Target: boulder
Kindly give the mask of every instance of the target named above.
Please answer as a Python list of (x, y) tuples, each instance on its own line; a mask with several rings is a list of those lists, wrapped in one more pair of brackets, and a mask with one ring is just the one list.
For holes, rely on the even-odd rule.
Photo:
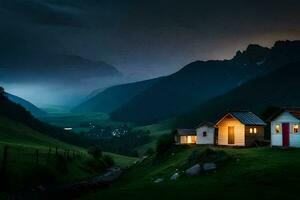
[(215, 163), (204, 163), (203, 165), (203, 169), (204, 171), (208, 171), (215, 170), (217, 168)]
[(176, 180), (180, 177), (179, 173), (174, 173), (170, 178), (170, 180)]
[(163, 181), (165, 179), (161, 178), (157, 178), (154, 182), (155, 183), (159, 183)]
[(201, 171), (201, 167), (200, 164), (197, 164), (191, 167), (186, 170), (186, 175), (189, 176), (194, 176), (199, 175), (200, 171)]

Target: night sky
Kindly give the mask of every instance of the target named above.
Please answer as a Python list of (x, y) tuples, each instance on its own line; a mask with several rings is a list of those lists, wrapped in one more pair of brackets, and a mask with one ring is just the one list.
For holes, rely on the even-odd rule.
[(12, 57), (23, 54), (34, 57), (37, 53), (58, 53), (80, 55), (86, 58), (104, 61), (114, 66), (123, 73), (144, 79), (172, 73), (189, 63), (196, 60), (221, 59), (231, 58), (238, 49), (245, 49), (249, 43), (256, 43), (266, 46), (272, 46), (275, 40), (291, 40), (300, 39), (300, 0), (187, 0), (153, 0), (149, 1), (135, 0), (19, 0), (0, 0), (0, 17), (1, 21), (0, 38), (0, 58)]

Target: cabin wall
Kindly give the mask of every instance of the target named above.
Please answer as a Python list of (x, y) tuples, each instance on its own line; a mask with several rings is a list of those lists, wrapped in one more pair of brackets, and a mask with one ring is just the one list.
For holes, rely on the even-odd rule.
[[(241, 146), (245, 146), (245, 127), (241, 122), (234, 118), (230, 116), (226, 116), (218, 125), (218, 145), (222, 145)], [(228, 128), (229, 126), (233, 126), (234, 128), (234, 136), (235, 144), (228, 144)]]
[[(196, 144), (214, 144), (214, 138), (215, 132), (215, 128), (211, 127), (204, 126), (200, 127), (196, 129), (197, 139)], [(206, 136), (203, 136), (203, 132), (206, 132)]]
[[(257, 141), (263, 141), (264, 139), (264, 127), (262, 126), (245, 126), (245, 132), (246, 146), (251, 146)], [(254, 129), (256, 129), (256, 133), (255, 134)], [(252, 134), (250, 130), (252, 129)]]
[[(293, 132), (293, 125), (297, 124), (298, 125), (300, 126), (300, 121), (289, 113), (288, 112), (284, 112), (281, 114), (271, 122), (271, 145), (274, 146), (283, 146), (283, 141), (282, 143), (283, 138), (282, 133), (282, 123), (289, 123), (290, 127), (290, 147), (300, 147), (300, 132), (296, 133)], [(279, 125), (279, 133), (276, 133), (276, 125)]]

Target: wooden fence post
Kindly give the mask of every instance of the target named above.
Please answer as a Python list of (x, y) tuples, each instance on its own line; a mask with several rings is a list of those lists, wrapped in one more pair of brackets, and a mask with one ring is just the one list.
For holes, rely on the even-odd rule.
[(36, 149), (36, 165), (40, 164), (39, 163), (39, 151), (40, 150)]
[(3, 157), (0, 170), (0, 192), (3, 188), (4, 191), (7, 186), (7, 171), (6, 173), (7, 167), (8, 151), (8, 147), (6, 144), (3, 149)]
[(51, 148), (50, 146), (49, 148), (47, 158), (47, 165), (49, 163), (52, 149)]

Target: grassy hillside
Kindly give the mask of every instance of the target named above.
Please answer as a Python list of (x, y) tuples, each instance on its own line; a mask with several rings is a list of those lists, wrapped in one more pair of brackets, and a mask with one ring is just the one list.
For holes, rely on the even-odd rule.
[(110, 153), (104, 153), (104, 156), (96, 159), (91, 155), (87, 153), (87, 150), (73, 145), (68, 144), (52, 137), (51, 136), (51, 131), (58, 131), (54, 134), (65, 133), (58, 130), (61, 130), (41, 122), (31, 116), (25, 109), (18, 105), (9, 101), (6, 97), (0, 97), (0, 104), (1, 108), (0, 113), (0, 199), (3, 192), (13, 192), (34, 186), (52, 184), (56, 185), (80, 180), (99, 175), (108, 167), (112, 164), (106, 156), (110, 156), (116, 164), (124, 167), (132, 164), (135, 160), (135, 158), (128, 157)]
[(158, 77), (157, 79), (153, 79), (149, 80), (126, 84), (111, 87), (96, 95), (71, 110), (74, 112), (103, 112), (108, 113), (118, 108), (125, 103), (126, 103), (136, 96), (138, 94), (142, 92), (150, 87), (156, 82), (160, 79)]
[[(180, 169), (187, 161), (188, 157), (196, 150), (201, 150), (206, 147), (196, 146), (191, 146), (186, 148), (180, 147), (171, 154), (164, 160), (157, 164), (153, 163), (153, 159), (149, 159), (142, 164), (132, 168), (124, 177), (121, 181), (109, 189), (96, 192), (82, 197), (82, 199), (96, 199), (101, 197), (101, 199), (128, 199), (132, 200), (137, 199), (216, 199), (291, 199), (298, 198), (298, 194), (300, 171), (299, 172), (300, 162), (298, 158), (300, 150), (296, 149), (284, 150), (279, 149), (263, 148), (240, 149), (228, 148), (212, 148), (218, 151), (223, 151), (232, 158), (227, 164), (213, 172), (194, 177), (189, 177), (183, 176), (174, 181), (169, 180), (170, 176), (175, 173), (176, 169)], [(164, 182), (158, 183), (152, 181), (158, 178), (164, 178)]]
[[(109, 164), (104, 164), (102, 159), (96, 160), (93, 156), (89, 155), (85, 149), (64, 143), (36, 131), (19, 123), (0, 117), (0, 173), (1, 178), (0, 185), (4, 180), (4, 187), (2, 186), (0, 193), (1, 198), (1, 191), (12, 192), (18, 191), (26, 187), (41, 185), (53, 184), (57, 185), (86, 179), (101, 174)], [(136, 159), (134, 158), (111, 153), (105, 153), (103, 154), (112, 157), (116, 164), (122, 167), (126, 167), (132, 165)], [(6, 145), (8, 147), (7, 156), (5, 175), (5, 179), (1, 175), (4, 157), (4, 149)], [(56, 147), (58, 150), (58, 154), (56, 154)]]
[(300, 106), (300, 95), (298, 91), (300, 86), (299, 78), (300, 68), (300, 62), (290, 64), (280, 68), (262, 77), (250, 81), (231, 91), (226, 94), (204, 103), (194, 110), (179, 117), (177, 122), (177, 126), (183, 126), (192, 127), (198, 124), (199, 122), (209, 120), (214, 121), (229, 109), (243, 109), (250, 110), (259, 114), (263, 112), (267, 108), (271, 106)]
[(32, 115), (36, 116), (37, 117), (42, 117), (47, 115), (47, 113), (26, 100), (14, 95), (6, 93), (5, 95), (10, 99), (8, 100), (10, 100), (18, 104), (19, 104), (27, 110), (32, 113)]
[(11, 120), (2, 116), (0, 116), (0, 143), (5, 144), (15, 144), (27, 146), (55, 146), (69, 148), (74, 148), (74, 146), (70, 145), (67, 144), (48, 136), (43, 134), (28, 127), (21, 123), (14, 121)]
[(162, 120), (193, 109), (200, 104), (217, 96), (221, 95), (238, 86), (246, 81), (271, 71), (285, 64), (300, 60), (300, 41), (285, 41), (283, 42), (277, 42), (272, 49), (264, 48), (257, 45), (251, 45), (243, 52), (239, 51), (233, 59), (221, 61), (211, 61), (203, 62), (199, 61), (189, 64), (179, 71), (169, 76), (163, 78), (148, 89), (138, 95), (131, 100), (112, 112), (111, 117), (115, 120), (127, 121), (148, 124)]

